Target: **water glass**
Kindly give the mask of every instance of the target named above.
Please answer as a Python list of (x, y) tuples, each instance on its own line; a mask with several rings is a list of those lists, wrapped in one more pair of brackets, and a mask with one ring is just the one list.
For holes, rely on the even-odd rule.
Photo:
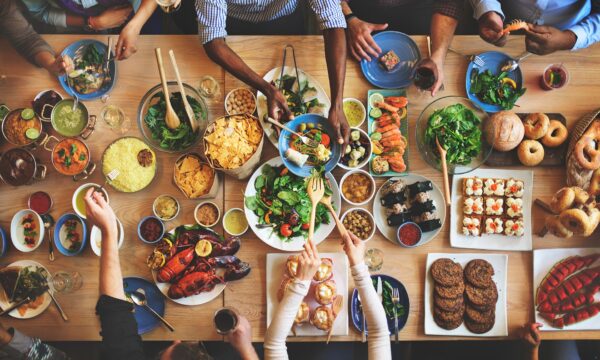
[(66, 271), (57, 271), (52, 277), (52, 284), (55, 291), (59, 293), (70, 293), (75, 291), (81, 288), (83, 283), (82, 276), (79, 272), (75, 271), (70, 272)]
[(372, 272), (380, 271), (383, 265), (383, 251), (379, 249), (375, 248), (369, 248), (365, 253), (365, 262), (368, 267), (369, 271)]
[(128, 131), (130, 126), (130, 121), (121, 108), (115, 105), (106, 105), (102, 110), (100, 115), (104, 122), (114, 131), (118, 133), (124, 133)]

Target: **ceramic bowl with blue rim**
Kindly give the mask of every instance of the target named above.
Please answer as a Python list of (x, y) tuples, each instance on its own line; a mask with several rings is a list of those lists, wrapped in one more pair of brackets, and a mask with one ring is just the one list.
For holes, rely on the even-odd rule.
[[(390, 276), (381, 274), (371, 275), (374, 284), (376, 284), (378, 276), (380, 277), (385, 288), (385, 282), (388, 282), (392, 288), (398, 288), (400, 304), (404, 307), (404, 314), (398, 316), (398, 331), (401, 331), (406, 324), (410, 310), (410, 301), (406, 290), (403, 284), (396, 279)], [(358, 289), (355, 288), (350, 299), (350, 315), (351, 321), (355, 329), (360, 333), (363, 331), (364, 322), (360, 306), (360, 302), (358, 299)], [(388, 325), (390, 335), (394, 334), (394, 319), (393, 314), (386, 314)], [(368, 322), (365, 329), (368, 334)], [(390, 302), (391, 300), (391, 290), (390, 293)]]
[(87, 227), (85, 221), (77, 215), (73, 213), (66, 213), (59, 218), (54, 229), (54, 242), (56, 247), (60, 253), (66, 256), (74, 256), (80, 254), (86, 245), (87, 239)]
[(415, 67), (421, 58), (420, 52), (415, 42), (407, 35), (401, 32), (393, 31), (384, 31), (374, 35), (373, 39), (382, 50), (379, 57), (383, 56), (391, 50), (396, 54), (399, 59), (399, 63), (389, 71), (383, 67), (378, 58), (373, 58), (369, 61), (362, 59), (360, 63), (363, 74), (368, 81), (373, 85), (379, 88), (392, 89), (408, 87), (412, 83)]
[[(59, 76), (59, 81), (64, 90), (72, 97), (75, 95), (82, 101), (88, 101), (98, 99), (109, 93), (114, 88), (117, 77), (117, 69), (116, 60), (111, 60), (108, 65), (109, 75), (109, 79), (103, 82), (99, 88), (88, 92), (81, 92), (74, 88), (73, 80), (69, 81), (72, 85), (71, 87), (67, 82), (67, 74)], [(100, 55), (101, 60), (105, 62), (107, 50), (107, 45), (99, 41), (90, 39), (84, 39), (75, 42), (67, 46), (61, 53), (62, 56), (68, 56), (72, 59), (80, 58), (85, 55), (84, 52), (88, 46), (95, 46), (96, 54)], [(92, 77), (97, 78), (101, 78), (93, 73), (87, 72), (87, 74), (83, 74), (84, 71), (80, 71), (76, 69), (75, 71), (81, 72), (83, 76), (88, 76), (90, 80)], [(114, 54), (112, 54), (110, 59), (114, 59)]]
[(7, 239), (7, 235), (4, 229), (0, 227), (0, 240), (1, 242), (0, 257), (2, 257), (6, 254), (8, 247)]
[[(480, 66), (472, 62), (469, 63), (466, 74), (465, 83), (467, 96), (473, 103), (486, 112), (491, 113), (503, 110), (500, 105), (489, 104), (482, 101), (474, 94), (470, 91), (472, 78), (474, 75), (473, 70), (477, 69), (480, 73), (489, 70), (494, 75), (499, 75), (501, 72), (501, 67), (508, 61), (514, 59), (503, 52), (490, 51), (476, 55), (483, 60), (484, 65)], [(508, 77), (515, 81), (517, 89), (521, 89), (523, 85), (523, 78), (521, 70), (521, 67), (517, 67), (514, 71), (508, 74)]]
[[(337, 136), (335, 130), (326, 117), (315, 114), (304, 114), (297, 117), (291, 121), (285, 124), (288, 128), (302, 134), (301, 128), (305, 125), (307, 130), (311, 127), (318, 129), (329, 136), (329, 148), (331, 152), (329, 160), (324, 165), (325, 172), (328, 173), (336, 167), (341, 157), (341, 146), (337, 141)], [(315, 166), (306, 163), (302, 166), (299, 166), (295, 163), (289, 160), (286, 156), (286, 151), (290, 148), (293, 141), (293, 134), (285, 130), (281, 130), (278, 144), (279, 152), (285, 166), (294, 174), (301, 177), (309, 177)]]
[[(164, 317), (165, 313), (165, 304), (164, 297), (155, 284), (145, 279), (138, 277), (125, 277), (123, 280), (123, 287), (127, 297), (129, 298), (129, 293), (137, 291), (141, 291), (145, 294), (147, 305), (155, 311), (161, 316)], [(138, 326), (138, 334), (141, 335), (146, 333), (154, 329), (160, 324), (160, 320), (147, 309), (143, 307), (134, 304), (134, 316)]]

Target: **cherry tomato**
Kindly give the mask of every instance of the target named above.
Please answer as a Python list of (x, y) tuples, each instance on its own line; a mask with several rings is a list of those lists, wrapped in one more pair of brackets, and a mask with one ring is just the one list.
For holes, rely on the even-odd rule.
[(322, 144), (326, 147), (328, 147), (330, 143), (330, 137), (326, 133), (322, 133), (321, 136), (321, 144)]
[(291, 225), (286, 223), (287, 224), (283, 224), (280, 228), (280, 234), (285, 237), (290, 237), (293, 233), (291, 227)]
[(289, 171), (287, 167), (285, 167), (281, 170), (280, 175), (280, 176), (284, 176), (288, 174)]
[(303, 229), (301, 230), (309, 230), (310, 225), (309, 223), (306, 223), (302, 224), (301, 228)]

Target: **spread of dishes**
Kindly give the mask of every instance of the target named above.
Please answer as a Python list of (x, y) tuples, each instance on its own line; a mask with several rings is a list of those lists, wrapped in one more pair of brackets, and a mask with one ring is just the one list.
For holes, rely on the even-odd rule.
[(0, 269), (0, 308), (5, 309), (25, 299), (24, 304), (9, 312), (9, 315), (18, 319), (28, 319), (39, 315), (45, 311), (50, 304), (51, 299), (47, 292), (53, 291), (48, 284), (50, 274), (44, 266), (34, 261), (28, 260), (21, 260), (12, 263)]

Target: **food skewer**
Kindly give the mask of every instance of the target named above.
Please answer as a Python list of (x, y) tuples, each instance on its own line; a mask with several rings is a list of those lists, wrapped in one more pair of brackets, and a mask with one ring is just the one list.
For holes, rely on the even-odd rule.
[(180, 90), (183, 101), (184, 106), (188, 120), (193, 132), (196, 132), (199, 126), (197, 121), (193, 110), (187, 98), (178, 67), (173, 50), (171, 49), (169, 53), (171, 61), (176, 77), (177, 82)]
[(155, 53), (157, 61), (159, 73), (163, 89), (163, 92), (165, 100), (166, 108), (165, 118), (165, 122), (168, 128), (172, 129), (176, 129), (180, 124), (180, 120), (173, 108), (170, 101), (170, 97), (168, 89), (168, 86), (165, 74), (162, 60), (161, 49), (159, 48), (155, 48)]
[(444, 194), (446, 205), (449, 206), (451, 205), (450, 192), (447, 166), (446, 159), (446, 151), (441, 145), (437, 136), (436, 137), (436, 143), (438, 151), (439, 152), (442, 164), (442, 168), (444, 188)]

